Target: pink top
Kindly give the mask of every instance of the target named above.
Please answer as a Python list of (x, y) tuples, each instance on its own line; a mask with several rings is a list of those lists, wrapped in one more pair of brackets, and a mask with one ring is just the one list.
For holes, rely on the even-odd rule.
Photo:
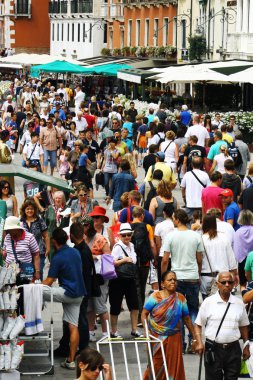
[(213, 208), (217, 208), (221, 210), (221, 211), (223, 215), (223, 207), (221, 198), (219, 195), (223, 189), (219, 187), (213, 186), (209, 186), (202, 190), (202, 199), (201, 197), (204, 207), (205, 214), (209, 209)]

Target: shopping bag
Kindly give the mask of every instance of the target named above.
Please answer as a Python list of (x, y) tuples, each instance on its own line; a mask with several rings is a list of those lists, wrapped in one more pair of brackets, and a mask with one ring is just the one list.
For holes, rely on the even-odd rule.
[(115, 269), (113, 256), (110, 254), (103, 254), (101, 258), (101, 269), (100, 273), (104, 279), (105, 280), (111, 280), (117, 278), (117, 275)]
[(239, 377), (242, 378), (250, 378), (249, 372), (247, 364), (247, 361), (246, 360), (242, 360), (241, 365), (240, 373)]

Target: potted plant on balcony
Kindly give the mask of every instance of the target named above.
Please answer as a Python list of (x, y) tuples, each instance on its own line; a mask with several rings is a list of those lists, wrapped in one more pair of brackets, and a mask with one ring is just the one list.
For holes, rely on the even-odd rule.
[(129, 46), (125, 46), (121, 49), (122, 55), (127, 56), (131, 55), (130, 54), (130, 47)]
[(160, 46), (155, 48), (155, 52), (154, 53), (155, 57), (164, 57), (165, 55), (165, 48), (164, 46)]
[(165, 48), (165, 57), (169, 58), (168, 57), (169, 57), (172, 58), (170, 57), (175, 57), (177, 52), (177, 48), (176, 47), (171, 45), (167, 45)]
[(130, 48), (130, 52), (131, 56), (136, 56), (136, 53), (138, 48), (135, 46)]
[(110, 56), (111, 54), (110, 53), (110, 49), (108, 48), (102, 48), (101, 53), (102, 56)]
[(148, 57), (154, 57), (155, 53), (155, 49), (157, 48), (151, 46), (146, 49), (146, 54), (147, 52)]
[(113, 51), (113, 56), (120, 56), (121, 54), (121, 49), (119, 48), (114, 48)]

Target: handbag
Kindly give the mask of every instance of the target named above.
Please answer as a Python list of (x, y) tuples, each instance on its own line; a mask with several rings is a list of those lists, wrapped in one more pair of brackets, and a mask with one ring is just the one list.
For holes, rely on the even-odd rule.
[(100, 185), (104, 187), (104, 173), (101, 171), (99, 172), (95, 175), (95, 181), (96, 185)]
[(34, 275), (34, 267), (33, 263), (20, 262), (22, 261), (18, 260), (17, 255), (14, 244), (14, 242), (12, 239), (12, 246), (13, 252), (15, 259), (16, 263), (18, 263), (19, 264), (20, 272), (17, 277), (21, 280), (27, 280), (31, 281), (33, 279)]
[(101, 260), (101, 270), (100, 274), (101, 274), (104, 280), (111, 280), (117, 278), (117, 275), (115, 271), (114, 260), (113, 256), (110, 254), (103, 254)]
[[(115, 266), (117, 277), (120, 279), (135, 279), (136, 277), (136, 265), (132, 263), (124, 263), (116, 267)], [(130, 257), (129, 256), (122, 246), (119, 244), (114, 245), (116, 246), (120, 246), (123, 251), (125, 256), (128, 257)]]

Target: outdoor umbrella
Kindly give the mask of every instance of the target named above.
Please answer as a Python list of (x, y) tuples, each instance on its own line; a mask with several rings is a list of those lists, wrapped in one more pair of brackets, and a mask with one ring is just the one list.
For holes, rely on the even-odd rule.
[(57, 188), (60, 190), (67, 192), (74, 192), (74, 190), (69, 186), (67, 182), (61, 179), (51, 176), (49, 176), (40, 172), (34, 171), (30, 169), (23, 168), (22, 166), (15, 164), (0, 164), (0, 176), (9, 177), (13, 177), (17, 176), (43, 184)]
[(238, 72), (234, 74), (229, 75), (228, 77), (231, 82), (249, 83), (253, 84), (253, 67), (252, 67), (245, 70)]
[(39, 72), (43, 71), (44, 72), (64, 73), (68, 73), (83, 74), (87, 73), (87, 69), (84, 67), (74, 64), (71, 63), (67, 61), (62, 61), (56, 60), (56, 61), (41, 65), (31, 67), (31, 76), (37, 76)]

